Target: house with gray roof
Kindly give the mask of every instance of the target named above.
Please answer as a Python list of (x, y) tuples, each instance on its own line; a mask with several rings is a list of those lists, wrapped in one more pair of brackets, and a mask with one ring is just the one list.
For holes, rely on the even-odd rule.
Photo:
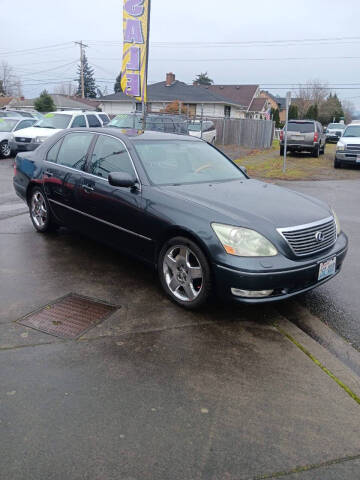
[[(258, 85), (251, 89), (251, 95), (243, 95), (242, 99), (238, 98), (231, 98), (223, 95), (221, 89), (218, 90), (194, 84), (190, 85), (176, 79), (175, 74), (171, 73), (167, 73), (165, 81), (148, 85), (148, 112), (159, 112), (165, 110), (166, 106), (175, 101), (179, 101), (184, 109), (192, 116), (198, 116), (217, 117), (246, 118), (249, 112), (249, 108), (258, 90)], [(132, 100), (132, 98), (121, 92), (105, 96), (99, 98), (101, 110), (111, 115), (131, 113), (135, 111), (141, 111), (141, 104)]]
[[(96, 110), (99, 105), (98, 101), (94, 99), (82, 99), (78, 97), (69, 96), (61, 94), (50, 94), (51, 98), (52, 98), (57, 110), (59, 111), (72, 110), (70, 111), (79, 110)], [(14, 98), (8, 105), (9, 108), (20, 109), (24, 109), (35, 110), (34, 104), (37, 98), (30, 99), (18, 98)]]

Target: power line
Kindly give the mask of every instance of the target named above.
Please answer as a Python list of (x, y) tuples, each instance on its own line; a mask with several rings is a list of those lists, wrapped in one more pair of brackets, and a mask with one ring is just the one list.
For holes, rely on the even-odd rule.
[(42, 50), (50, 50), (54, 48), (67, 45), (69, 46), (73, 43), (71, 42), (66, 42), (64, 43), (56, 44), (40, 47), (33, 48), (29, 49), (16, 50), (10, 51), (0, 51), (0, 55), (16, 55), (18, 54), (35, 52)]

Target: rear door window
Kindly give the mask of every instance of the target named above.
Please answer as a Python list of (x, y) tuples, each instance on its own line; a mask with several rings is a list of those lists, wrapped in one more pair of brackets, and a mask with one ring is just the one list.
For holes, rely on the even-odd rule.
[(98, 118), (94, 115), (87, 115), (87, 119), (89, 124), (89, 127), (101, 127), (101, 124)]
[(52, 146), (50, 150), (48, 151), (46, 159), (49, 162), (56, 163), (59, 150), (60, 147), (62, 142), (62, 139), (60, 139), (56, 144)]
[(290, 122), (289, 121), (287, 130), (291, 132), (308, 133), (314, 132), (315, 128), (314, 127), (314, 123), (310, 122)]
[(73, 121), (71, 127), (72, 128), (87, 127), (85, 117), (84, 115), (78, 115), (80, 116), (76, 116)]
[(104, 125), (107, 125), (110, 121), (108, 117), (106, 116), (108, 115), (103, 114), (99, 114), (99, 116), (103, 122)]
[(93, 138), (93, 134), (83, 132), (85, 133), (73, 133), (66, 135), (62, 143), (57, 159), (57, 163), (65, 166), (80, 170), (83, 170), (85, 165), (88, 151)]

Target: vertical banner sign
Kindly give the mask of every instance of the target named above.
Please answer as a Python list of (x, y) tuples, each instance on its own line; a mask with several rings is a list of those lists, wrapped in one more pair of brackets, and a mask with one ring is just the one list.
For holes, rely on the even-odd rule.
[(147, 81), (148, 59), (150, 20), (150, 0), (124, 0), (123, 23), (124, 38), (123, 55), (123, 60), (121, 76), (121, 86), (124, 93), (135, 98), (141, 102), (147, 102)]

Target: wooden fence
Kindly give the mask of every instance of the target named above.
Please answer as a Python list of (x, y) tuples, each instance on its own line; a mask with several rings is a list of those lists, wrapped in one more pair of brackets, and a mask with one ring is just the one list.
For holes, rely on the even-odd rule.
[(217, 132), (216, 143), (220, 145), (238, 145), (253, 148), (270, 148), (274, 137), (274, 122), (266, 120), (245, 119), (217, 118), (210, 119), (214, 122)]

